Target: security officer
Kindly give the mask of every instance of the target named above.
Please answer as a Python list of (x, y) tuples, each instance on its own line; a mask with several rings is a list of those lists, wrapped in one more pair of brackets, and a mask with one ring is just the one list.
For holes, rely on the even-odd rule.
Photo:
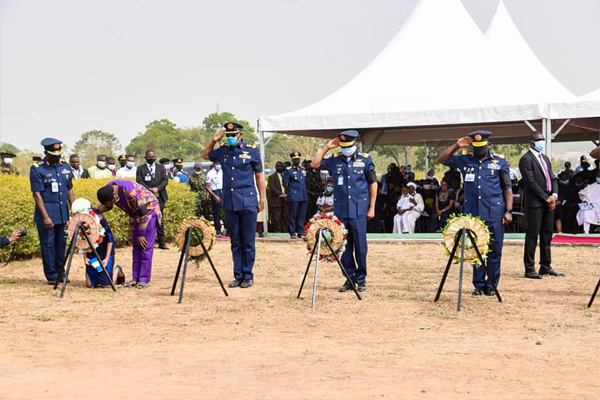
[[(259, 150), (255, 146), (246, 144), (243, 138), (243, 126), (234, 122), (226, 122), (223, 129), (216, 132), (212, 139), (204, 150), (203, 155), (204, 160), (217, 159), (221, 163), (223, 174), (223, 184), (221, 201), (230, 234), (231, 245), (234, 267), (234, 279), (228, 287), (250, 288), (253, 284), (253, 267), (255, 259), (255, 234), (257, 226), (257, 214), (264, 209), (265, 195), (264, 178)], [(220, 141), (224, 134), (227, 142), (215, 150), (214, 145)], [(259, 202), (257, 195), (257, 185), (260, 198)]]
[(1, 151), (0, 153), (1, 163), (0, 170), (2, 174), (6, 174), (15, 176), (19, 176), (19, 172), (17, 168), (12, 164), (16, 154), (8, 151)]
[(38, 230), (45, 276), (49, 284), (54, 284), (57, 279), (62, 279), (61, 273), (65, 259), (66, 238), (65, 225), (69, 219), (69, 206), (74, 200), (74, 194), (72, 182), (72, 171), (70, 165), (61, 161), (61, 154), (63, 153), (62, 142), (53, 138), (46, 138), (40, 143), (44, 148), (45, 157), (40, 164), (35, 164), (31, 167), (30, 174), (31, 190), (36, 204), (34, 218)]
[[(513, 200), (509, 166), (503, 155), (493, 154), (489, 149), (488, 139), (493, 133), (479, 130), (471, 133), (466, 137), (460, 139), (440, 156), (438, 161), (447, 166), (457, 168), (463, 175), (465, 197), (463, 213), (479, 217), (485, 222), (491, 232), (491, 239), (490, 252), (487, 256), (487, 266), (490, 276), (486, 281), (484, 269), (480, 265), (474, 270), (473, 277), (474, 290), (473, 295), (478, 296), (484, 294), (489, 297), (495, 295), (489, 279), (493, 277), (496, 288), (499, 282), (504, 232), (504, 224), (513, 220), (511, 215)], [(472, 154), (453, 155), (458, 149), (467, 147), (472, 144)]]
[(306, 169), (300, 166), (301, 153), (296, 151), (290, 154), (292, 162), (292, 166), (287, 168), (284, 172), (282, 180), (287, 195), (287, 199), (289, 206), (289, 215), (288, 228), (291, 239), (302, 238), (308, 203), (308, 196), (306, 182)]
[[(342, 263), (350, 276), (352, 282), (345, 282), (339, 292), (345, 292), (352, 289), (353, 285), (357, 284), (359, 292), (367, 289), (366, 283), (367, 267), (367, 219), (373, 218), (377, 192), (377, 178), (374, 164), (370, 155), (358, 152), (356, 144), (359, 133), (355, 130), (349, 130), (339, 133), (337, 137), (330, 141), (311, 163), (311, 167), (315, 169), (320, 168), (328, 171), (333, 180), (334, 188), (334, 213), (344, 224), (348, 232), (346, 249), (341, 258)], [(341, 153), (334, 153), (331, 157), (324, 159), (328, 151), (339, 146), (341, 147)]]

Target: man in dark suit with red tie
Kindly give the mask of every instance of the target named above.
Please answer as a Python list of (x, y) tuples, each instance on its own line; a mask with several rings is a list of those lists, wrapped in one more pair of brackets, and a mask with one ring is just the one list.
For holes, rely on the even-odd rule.
[[(145, 154), (146, 163), (137, 167), (136, 174), (136, 182), (146, 187), (157, 197), (160, 206), (160, 210), (164, 218), (164, 213), (163, 212), (168, 196), (166, 189), (168, 182), (167, 174), (164, 166), (156, 163), (156, 153), (152, 150), (147, 150)], [(159, 249), (167, 250), (166, 241), (163, 222), (157, 226), (157, 237), (159, 245)]]
[[(522, 157), (519, 162), (519, 169), (522, 175), (524, 191), (524, 204), (527, 221), (524, 255), (525, 277), (532, 279), (541, 279), (543, 275), (560, 276), (565, 275), (554, 270), (551, 265), (551, 242), (553, 233), (554, 211), (558, 197), (558, 181), (552, 170), (551, 161), (543, 152), (545, 148), (545, 139), (542, 133), (535, 131), (529, 136), (530, 148)], [(539, 274), (535, 269), (535, 253), (539, 235), (540, 241), (540, 265)]]

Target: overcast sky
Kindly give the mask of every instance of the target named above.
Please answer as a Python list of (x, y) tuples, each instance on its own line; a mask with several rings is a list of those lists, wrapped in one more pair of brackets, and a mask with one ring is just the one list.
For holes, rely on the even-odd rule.
[[(55, 136), (72, 146), (84, 131), (99, 129), (114, 133), (124, 146), (153, 119), (167, 118), (181, 126), (198, 126), (207, 114), (215, 111), (218, 103), (221, 111), (230, 111), (254, 124), (259, 115), (273, 115), (301, 108), (323, 98), (347, 82), (371, 61), (401, 27), (418, 0), (312, 1), (194, 1), (172, 0), (156, 1), (76, 0), (68, 1), (0, 0), (0, 141), (37, 151), (42, 137)], [(508, 9), (524, 37), (547, 68), (568, 88), (578, 95), (600, 88), (600, 0), (505, 0)], [(462, 0), (481, 30), (485, 29), (496, 7), (497, 0)]]

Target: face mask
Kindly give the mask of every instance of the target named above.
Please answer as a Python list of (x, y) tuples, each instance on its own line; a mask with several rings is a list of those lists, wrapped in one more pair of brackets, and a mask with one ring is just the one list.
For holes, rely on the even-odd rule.
[(134, 166), (134, 162), (127, 162), (126, 165), (127, 168), (132, 169)]
[(327, 186), (326, 190), (329, 194), (333, 193), (334, 189), (332, 186)]
[(214, 167), (216, 171), (220, 171), (221, 169), (221, 165), (215, 165)]
[(583, 185), (583, 183), (581, 182), (577, 182), (574, 184), (578, 187), (584, 186)]
[(226, 141), (228, 145), (233, 146), (237, 145), (238, 144), (238, 140), (237, 137), (227, 137)]
[(596, 179), (596, 183), (600, 184), (600, 177), (597, 177)]
[(283, 173), (284, 171), (284, 169), (282, 168), (276, 168), (276, 172), (279, 173)]
[(60, 156), (48, 155), (47, 154), (47, 159), (50, 164), (53, 165), (58, 164), (60, 160)]
[(165, 164), (164, 166), (166, 170), (171, 170), (173, 169), (173, 165), (171, 164)]
[(119, 202), (120, 198), (119, 195), (115, 195), (114, 198), (115, 198), (115, 202)]
[(425, 190), (429, 190), (431, 189), (431, 185), (423, 185), (423, 189)]
[(115, 164), (109, 164), (107, 167), (108, 169), (112, 171), (113, 170), (116, 168)]
[(300, 164), (300, 160), (298, 159), (293, 159), (292, 161), (292, 165), (295, 166), (301, 165)]
[(194, 170), (194, 173), (197, 175), (201, 175), (202, 173), (202, 171), (200, 170)]
[(560, 184), (564, 185), (568, 185), (570, 181), (568, 180), (560, 180)]
[(545, 147), (545, 141), (543, 140), (538, 141), (534, 142), (534, 149), (539, 152), (540, 152), (544, 151)]
[(345, 148), (341, 148), (341, 152), (344, 156), (349, 157), (353, 155), (356, 151), (356, 145), (353, 146)]
[(100, 169), (102, 169), (106, 168), (107, 163), (103, 161), (99, 161), (98, 160), (97, 165)]
[(13, 160), (12, 158), (4, 158), (3, 160), (6, 165), (8, 165), (12, 164)]
[(473, 150), (473, 155), (477, 158), (482, 158), (487, 155), (488, 150), (484, 147), (474, 147)]
[(152, 159), (146, 158), (146, 162), (150, 165), (152, 165), (156, 160), (157, 159)]

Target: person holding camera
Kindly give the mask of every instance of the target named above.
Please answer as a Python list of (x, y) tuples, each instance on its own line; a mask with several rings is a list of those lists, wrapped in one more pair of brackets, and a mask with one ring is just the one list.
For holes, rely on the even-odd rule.
[(16, 230), (15, 230), (8, 236), (4, 236), (0, 237), (0, 249), (5, 247), (9, 245), (11, 243), (16, 241), (20, 239), (21, 237), (26, 235), (26, 231)]

